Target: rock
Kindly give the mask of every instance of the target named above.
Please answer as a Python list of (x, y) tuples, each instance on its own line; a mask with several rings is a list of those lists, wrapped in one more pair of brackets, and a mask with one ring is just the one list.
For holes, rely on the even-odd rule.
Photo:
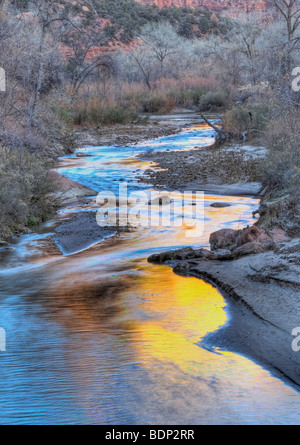
[(54, 183), (55, 183), (59, 190), (57, 194), (62, 200), (64, 202), (69, 202), (81, 198), (85, 196), (93, 196), (97, 195), (97, 191), (92, 190), (74, 181), (67, 178), (55, 171), (50, 171), (49, 176)]
[(237, 258), (238, 257), (248, 255), (262, 253), (268, 250), (267, 246), (259, 242), (250, 242), (243, 245), (234, 249), (232, 253), (233, 257)]
[(188, 248), (185, 248), (173, 251), (165, 252), (158, 254), (151, 255), (148, 259), (149, 264), (150, 263), (154, 263), (163, 264), (167, 261), (178, 260), (183, 260), (196, 258), (196, 254), (194, 250), (190, 247), (186, 247)]
[(214, 253), (213, 252), (215, 258), (213, 259), (220, 260), (229, 260), (233, 259), (233, 256), (231, 251), (227, 249), (217, 249), (219, 250), (215, 250)]
[(172, 201), (169, 196), (170, 195), (160, 195), (162, 196), (157, 196), (157, 197), (153, 199), (148, 201), (148, 205), (150, 206), (154, 205), (161, 206), (165, 205), (169, 205)]
[(6, 241), (0, 240), (0, 247), (4, 247), (9, 245), (8, 244)]
[(278, 244), (290, 241), (291, 238), (290, 238), (284, 230), (279, 228), (276, 228), (269, 232), (268, 233), (269, 235), (272, 239), (275, 244)]
[(230, 249), (230, 250), (235, 247), (238, 231), (231, 229), (222, 229), (220, 230), (215, 232), (210, 235), (210, 239), (209, 240), (212, 252), (213, 251), (221, 249)]
[(238, 234), (237, 239), (237, 247), (239, 247), (249, 243), (253, 243), (253, 242), (261, 244), (268, 249), (274, 247), (274, 243), (271, 237), (262, 229), (256, 226), (251, 226), (244, 229)]
[(196, 258), (203, 258), (213, 260), (211, 259), (216, 259), (216, 257), (214, 253), (206, 249), (199, 249), (194, 251), (196, 256)]
[(218, 208), (222, 208), (229, 207), (232, 205), (228, 203), (216, 202), (214, 203), (213, 203), (209, 206), (211, 207)]
[(76, 157), (80, 157), (78, 158), (85, 157), (89, 157), (92, 155), (82, 152), (77, 152), (76, 155)]
[[(264, 230), (256, 226), (249, 226), (241, 231), (230, 229), (223, 229), (211, 234), (210, 239), (211, 250), (216, 254), (217, 251), (221, 249), (230, 250), (233, 255), (243, 255), (263, 252), (275, 247), (275, 243), (272, 237)], [(274, 240), (277, 235), (277, 239), (283, 239), (283, 233), (279, 232), (274, 234)], [(230, 258), (228, 251), (226, 255)], [(242, 247), (245, 249), (238, 249)]]

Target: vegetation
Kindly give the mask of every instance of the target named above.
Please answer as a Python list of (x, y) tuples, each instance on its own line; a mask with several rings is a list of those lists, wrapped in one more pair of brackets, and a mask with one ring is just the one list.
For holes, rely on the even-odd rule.
[(49, 170), (45, 160), (29, 153), (27, 150), (21, 149), (9, 148), (0, 146), (0, 203), (1, 207), (0, 224), (0, 239), (7, 239), (17, 232), (25, 230), (29, 226), (34, 226), (48, 219), (54, 211), (58, 208), (59, 202), (54, 193), (55, 187), (51, 181), (49, 175)]

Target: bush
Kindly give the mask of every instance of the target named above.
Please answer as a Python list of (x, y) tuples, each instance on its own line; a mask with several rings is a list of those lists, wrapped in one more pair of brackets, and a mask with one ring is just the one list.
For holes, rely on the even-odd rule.
[(161, 114), (170, 113), (174, 108), (176, 104), (175, 98), (168, 95), (167, 93), (158, 92), (156, 93), (150, 93), (142, 98), (141, 107), (141, 111), (145, 113), (157, 113)]
[(175, 100), (176, 106), (185, 108), (187, 107), (194, 108), (192, 107), (197, 107), (204, 93), (204, 92), (203, 88), (197, 87), (196, 88), (181, 90), (173, 90), (170, 92), (171, 98), (172, 96)]
[(63, 105), (55, 108), (56, 115), (60, 117), (66, 124), (79, 125), (77, 126), (86, 125), (90, 125), (95, 126), (117, 124), (124, 124), (132, 122), (138, 118), (138, 114), (133, 107), (115, 103), (108, 103), (96, 97), (92, 97), (84, 100), (80, 99), (71, 104)]
[(204, 94), (201, 98), (199, 103), (200, 111), (213, 111), (218, 109), (227, 107), (229, 104), (231, 100), (230, 93), (226, 91), (216, 90), (218, 91), (210, 91)]
[(59, 203), (53, 194), (55, 188), (48, 176), (48, 167), (46, 163), (24, 149), (9, 148), (0, 146), (0, 204), (1, 208), (0, 221), (0, 239), (7, 240), (16, 233), (24, 230), (28, 227), (42, 222), (47, 220), (59, 206)]
[(265, 129), (268, 122), (269, 114), (269, 109), (268, 105), (263, 103), (253, 104), (249, 106), (238, 105), (233, 107), (226, 112), (223, 119), (223, 129), (227, 132), (234, 134), (241, 134), (246, 131), (248, 132), (248, 138), (251, 133), (251, 136), (256, 135)]
[(265, 192), (262, 202), (260, 223), (264, 228), (272, 227), (277, 224), (281, 226), (292, 234), (299, 233), (300, 229), (300, 128), (299, 117), (296, 112), (295, 114), (271, 120), (266, 129), (266, 133), (265, 142), (268, 149), (268, 153), (262, 167), (262, 175)]

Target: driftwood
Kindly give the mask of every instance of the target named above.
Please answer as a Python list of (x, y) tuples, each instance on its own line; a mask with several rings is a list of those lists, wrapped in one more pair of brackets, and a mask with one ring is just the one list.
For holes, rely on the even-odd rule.
[(217, 126), (208, 120), (205, 115), (200, 114), (201, 118), (212, 128), (216, 131), (217, 135), (215, 145), (218, 146), (223, 144), (226, 142), (231, 140), (235, 138), (236, 134), (235, 136), (234, 134), (229, 132), (225, 132), (222, 128)]

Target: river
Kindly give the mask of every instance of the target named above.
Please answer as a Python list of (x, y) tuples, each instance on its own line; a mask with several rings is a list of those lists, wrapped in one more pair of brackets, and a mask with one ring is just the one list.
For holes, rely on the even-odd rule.
[[(1, 387), (0, 392), (0, 424), (100, 424), (104, 425), (143, 424), (300, 424), (300, 394), (272, 375), (260, 365), (241, 355), (219, 349), (215, 344), (209, 351), (201, 342), (207, 334), (230, 322), (230, 306), (215, 287), (198, 279), (179, 277), (168, 267), (148, 264), (147, 257), (152, 253), (183, 246), (208, 246), (209, 233), (221, 227), (237, 228), (252, 223), (252, 211), (257, 209), (258, 199), (249, 197), (205, 195), (205, 230), (196, 237), (188, 237), (186, 227), (155, 227), (135, 229), (71, 254), (60, 255), (46, 251), (45, 239), (54, 231), (55, 220), (47, 223), (38, 232), (18, 237), (9, 252), (1, 256), (0, 326), (6, 330), (6, 352), (0, 352)], [(129, 191), (148, 190), (149, 186), (136, 181), (136, 174), (149, 167), (149, 163), (136, 160), (135, 155), (147, 150), (189, 150), (195, 146), (211, 144), (213, 131), (199, 122), (192, 122), (191, 127), (177, 134), (129, 147), (85, 147), (91, 157), (77, 158), (74, 154), (59, 160), (58, 172), (97, 191), (106, 190), (117, 192), (120, 179), (128, 181)], [(61, 211), (60, 218), (87, 209), (74, 206)], [(225, 200), (232, 207), (212, 208), (210, 203)], [(87, 208), (97, 211), (92, 201)]]

